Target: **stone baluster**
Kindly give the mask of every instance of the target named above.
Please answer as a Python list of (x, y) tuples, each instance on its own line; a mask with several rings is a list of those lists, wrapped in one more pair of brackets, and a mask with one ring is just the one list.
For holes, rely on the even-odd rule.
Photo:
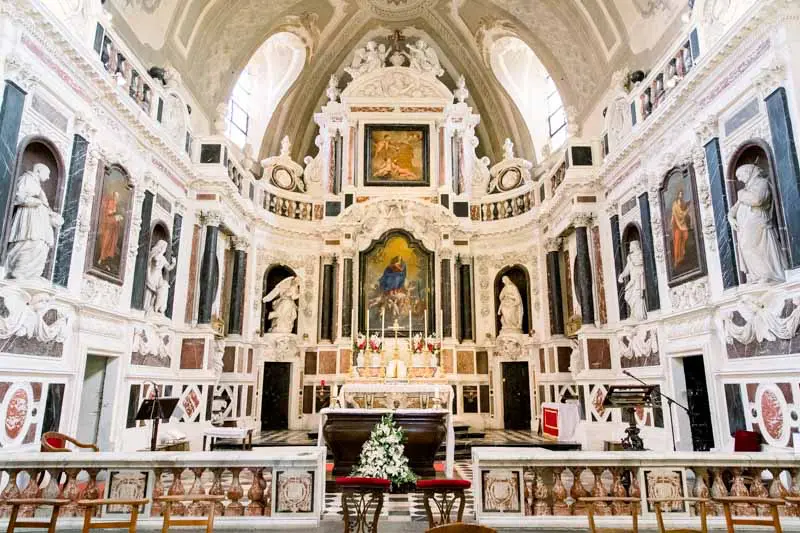
[(63, 488), (62, 494), (62, 498), (71, 501), (62, 509), (61, 514), (67, 517), (80, 516), (81, 510), (77, 504), (77, 502), (80, 498), (80, 491), (78, 487), (76, 478), (79, 473), (79, 469), (67, 469), (65, 472), (67, 479)]
[[(224, 496), (225, 492), (222, 485), (222, 478), (223, 468), (213, 468), (211, 471), (213, 475), (213, 481), (208, 493), (209, 495)], [(223, 503), (221, 501), (213, 503), (215, 516), (224, 516), (225, 507)]]
[[(769, 497), (769, 493), (764, 485), (761, 476), (763, 472), (759, 469), (755, 469), (752, 473), (752, 478), (753, 480), (749, 489), (749, 495), (752, 497), (765, 498)], [(766, 505), (756, 505), (754, 510), (758, 516), (770, 516), (770, 506)]]
[(589, 494), (583, 486), (580, 478), (583, 471), (583, 467), (579, 467), (574, 470), (573, 475), (574, 479), (570, 494), (573, 500), (572, 509), (572, 515), (583, 515), (587, 514), (586, 504), (578, 501), (581, 498), (587, 497)]
[(529, 516), (534, 514), (534, 478), (535, 476), (533, 468), (525, 468), (523, 472), (524, 500), (524, 515)]
[[(710, 498), (710, 490), (707, 484), (708, 470), (701, 468), (694, 468), (695, 476), (696, 481), (692, 493), (693, 497), (706, 499)], [(695, 504), (695, 516), (699, 515), (700, 511), (699, 504)], [(707, 511), (711, 509), (707, 509)]]
[(566, 501), (568, 496), (567, 490), (563, 483), (562, 478), (563, 468), (557, 468), (559, 467), (553, 469), (553, 475), (554, 479), (552, 491), (553, 501), (553, 505), (552, 510), (554, 515), (559, 516), (566, 516), (570, 515), (570, 511), (569, 506)]
[[(713, 479), (710, 491), (710, 496), (714, 498), (725, 497), (729, 495), (722, 478), (722, 469), (718, 468), (712, 469)], [(711, 515), (721, 516), (723, 513), (721, 504), (712, 503), (709, 510)]]
[[(769, 487), (768, 496), (771, 498), (782, 499), (789, 495), (789, 493), (780, 480), (782, 469), (778, 468), (769, 469), (772, 476), (772, 480)], [(792, 506), (787, 505), (778, 507), (779, 514), (783, 516), (792, 516)]]
[[(183, 468), (173, 468), (171, 471), (173, 476), (173, 480), (167, 495), (174, 496), (185, 496), (185, 490), (181, 478), (183, 472)], [(181, 502), (175, 502), (171, 504), (171, 515), (182, 516), (186, 514), (186, 506)]]
[[(56, 469), (49, 469), (45, 471), (44, 484), (41, 488), (39, 494), (42, 499), (55, 499), (59, 498), (61, 491), (58, 480), (62, 470)], [(52, 510), (52, 508), (42, 506), (37, 509), (36, 516), (39, 517), (49, 517)]]
[[(89, 500), (98, 499), (100, 496), (96, 480), (100, 469), (86, 469), (89, 479), (86, 485), (80, 494), (80, 498)], [(98, 517), (101, 509), (98, 505), (94, 510), (95, 515)], [(81, 507), (81, 513), (85, 512), (85, 508)]]
[(154, 481), (152, 494), (153, 502), (151, 508), (151, 516), (161, 516), (164, 508), (158, 498), (164, 495), (164, 487), (162, 481), (163, 469), (154, 469)]
[[(37, 480), (42, 470), (32, 469), (27, 471), (29, 478), (27, 485), (20, 495), (22, 499), (38, 499), (40, 492), (40, 488)], [(34, 517), (37, 507), (34, 505), (26, 505), (20, 507), (20, 516), (26, 518)]]
[(541, 468), (536, 471), (534, 481), (534, 497), (535, 501), (534, 510), (534, 515), (552, 515), (552, 511), (550, 499), (550, 490), (548, 486), (544, 481), (542, 474), (542, 470)]
[[(195, 467), (190, 469), (194, 475), (194, 480), (192, 486), (189, 491), (189, 495), (196, 496), (201, 496), (205, 495), (205, 491), (203, 487), (202, 479), (202, 475), (205, 469), (202, 467)], [(209, 503), (198, 501), (190, 503), (189, 510), (189, 516), (202, 516), (206, 514)]]
[[(611, 496), (616, 497), (627, 497), (627, 492), (622, 481), (622, 468), (611, 468), (612, 478)], [(629, 504), (622, 502), (613, 502), (611, 505), (611, 510), (613, 515), (625, 515), (630, 513), (630, 508)]]
[[(629, 489), (629, 497), (641, 499), (641, 495), (642, 496), (638, 478), (638, 470), (632, 468), (629, 472), (631, 483)], [(638, 514), (642, 514), (641, 506), (639, 506), (639, 510)]]
[[(604, 471), (604, 467), (596, 467), (591, 469), (594, 476), (594, 483), (591, 494), (594, 497), (607, 497), (608, 495), (604, 486), (601, 478)], [(607, 502), (596, 502), (594, 505), (595, 513), (600, 516), (611, 516), (611, 510)]]
[(271, 468), (266, 468), (263, 470), (264, 490), (264, 495), (263, 499), (264, 505), (264, 516), (271, 516), (272, 508), (272, 489), (273, 473)]
[[(800, 497), (800, 468), (794, 468), (789, 471), (790, 476), (789, 481), (789, 492), (791, 496)], [(792, 512), (790, 516), (800, 517), (800, 505), (796, 504), (791, 506), (787, 506), (787, 509), (791, 509)]]
[[(4, 502), (10, 499), (17, 498), (21, 495), (17, 483), (17, 478), (20, 470), (16, 469), (12, 469), (8, 471), (9, 479), (7, 484), (0, 495), (0, 502)], [(9, 516), (11, 511), (11, 505), (0, 503), (0, 518)]]
[(250, 469), (253, 473), (253, 481), (247, 495), (249, 500), (249, 502), (246, 508), (246, 516), (259, 516), (263, 515), (264, 507), (262, 500), (264, 495), (263, 484), (262, 469), (258, 468), (252, 468)]
[(244, 513), (244, 508), (240, 500), (244, 494), (240, 482), (239, 475), (240, 477), (241, 468), (231, 468), (232, 478), (232, 482), (228, 490), (228, 494), (227, 495), (230, 502), (225, 511), (225, 516), (242, 516)]
[[(733, 481), (730, 492), (730, 496), (737, 497), (748, 497), (749, 495), (747, 488), (744, 482), (743, 472), (741, 468), (732, 468)], [(755, 511), (750, 504), (735, 504), (731, 506), (733, 514), (743, 516), (747, 516), (755, 514)]]

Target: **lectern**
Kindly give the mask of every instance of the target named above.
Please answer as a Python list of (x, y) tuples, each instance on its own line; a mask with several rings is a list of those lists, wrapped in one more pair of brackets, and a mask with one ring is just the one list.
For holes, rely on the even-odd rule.
[(157, 447), (157, 439), (158, 427), (161, 420), (169, 419), (176, 407), (179, 400), (178, 398), (159, 398), (158, 393), (157, 387), (155, 398), (149, 399), (145, 399), (142, 403), (136, 415), (135, 420), (154, 420), (151, 438), (151, 451), (156, 451)]
[(644, 446), (643, 441), (639, 435), (640, 431), (636, 424), (635, 408), (640, 407), (648, 407), (653, 405), (652, 396), (656, 388), (654, 385), (629, 385), (623, 386), (613, 385), (609, 387), (607, 394), (603, 403), (603, 407), (612, 408), (620, 408), (628, 411), (630, 416), (629, 427), (625, 429), (626, 437), (621, 442), (623, 449), (634, 451), (644, 451)]

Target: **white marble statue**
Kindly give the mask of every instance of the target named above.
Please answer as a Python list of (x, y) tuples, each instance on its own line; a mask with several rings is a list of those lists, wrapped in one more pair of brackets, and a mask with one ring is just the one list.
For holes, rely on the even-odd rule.
[(634, 240), (629, 243), (629, 250), (625, 267), (618, 280), (622, 284), (626, 278), (629, 278), (625, 286), (624, 298), (630, 310), (630, 317), (637, 321), (644, 321), (647, 317), (645, 294), (645, 283), (644, 260), (639, 241)]
[(503, 145), (503, 151), (504, 155), (503, 160), (510, 160), (515, 158), (514, 149), (514, 144), (510, 138), (506, 138)]
[(330, 102), (338, 102), (341, 93), (338, 87), (339, 79), (337, 75), (333, 74), (329, 81), (328, 87), (326, 90), (326, 95)]
[(502, 276), (503, 287), (499, 295), (500, 302), (498, 314), (501, 318), (501, 333), (517, 333), (521, 332), (523, 316), (523, 304), (520, 292), (514, 283), (506, 276)]
[(167, 259), (166, 254), (168, 245), (166, 240), (161, 239), (153, 247), (149, 255), (145, 289), (144, 311), (163, 315), (166, 311), (169, 289), (169, 272), (175, 269), (177, 263), (174, 257), (171, 262)]
[[(72, 311), (65, 306), (58, 304), (52, 296), (46, 293), (31, 294), (11, 285), (0, 287), (0, 300), (5, 311), (0, 318), (0, 340), (5, 340), (14, 337), (23, 337), (36, 340), (43, 343), (56, 342), (63, 343), (69, 338), (72, 332)], [(51, 318), (54, 313), (55, 321)]]
[(374, 71), (384, 67), (386, 58), (389, 52), (383, 44), (378, 45), (375, 41), (368, 41), (364, 49), (356, 49), (353, 59), (350, 66), (344, 69), (354, 79), (360, 76)]
[(50, 178), (50, 170), (45, 164), (35, 164), (32, 170), (26, 172), (19, 178), (14, 197), (14, 212), (11, 226), (9, 231), (7, 261), (8, 277), (18, 279), (35, 279), (43, 275), (49, 254), (55, 242), (55, 232), (63, 223), (63, 217), (50, 208), (48, 200), (41, 184)]
[(469, 96), (469, 92), (466, 86), (466, 81), (464, 75), (460, 75), (457, 81), (457, 88), (453, 93), (455, 98), (458, 103), (464, 103)]
[(738, 200), (729, 211), (728, 216), (732, 229), (736, 232), (741, 266), (747, 277), (747, 283), (782, 282), (785, 278), (785, 266), (783, 256), (779, 247), (777, 234), (772, 223), (773, 203), (769, 182), (761, 168), (753, 164), (744, 164), (736, 170), (736, 179), (744, 184), (744, 188), (738, 192)]
[(423, 40), (417, 40), (416, 43), (412, 43), (407, 46), (408, 52), (403, 54), (409, 59), (411, 69), (424, 73), (431, 73), (438, 77), (443, 75), (444, 73), (435, 50)]
[(298, 315), (298, 307), (296, 301), (300, 296), (300, 287), (299, 278), (295, 276), (290, 276), (278, 283), (273, 290), (262, 299), (263, 302), (271, 302), (277, 298), (272, 310), (267, 317), (271, 320), (271, 326), (269, 332), (274, 333), (292, 333), (295, 321)]

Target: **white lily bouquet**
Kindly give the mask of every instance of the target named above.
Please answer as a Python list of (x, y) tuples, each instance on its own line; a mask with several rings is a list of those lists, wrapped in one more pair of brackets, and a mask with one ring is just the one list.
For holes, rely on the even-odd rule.
[(363, 445), (358, 464), (352, 471), (351, 476), (389, 479), (394, 487), (398, 487), (415, 482), (417, 477), (408, 466), (409, 459), (403, 454), (405, 436), (403, 430), (395, 424), (391, 413), (384, 416), (378, 424), (373, 428), (369, 439)]

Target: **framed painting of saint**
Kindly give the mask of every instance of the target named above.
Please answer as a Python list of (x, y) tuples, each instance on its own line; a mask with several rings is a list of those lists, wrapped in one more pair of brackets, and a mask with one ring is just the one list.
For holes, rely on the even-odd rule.
[(429, 125), (376, 125), (365, 125), (365, 186), (426, 186), (430, 185), (429, 166)]
[(133, 191), (128, 174), (124, 169), (116, 165), (100, 167), (98, 179), (99, 182), (93, 210), (92, 229), (89, 238), (87, 268), (87, 272), (110, 282), (122, 285), (124, 280), (129, 228), (131, 214)]
[(706, 275), (706, 268), (702, 229), (697, 198), (695, 175), (691, 165), (672, 169), (666, 176), (659, 191), (659, 197), (661, 206), (662, 226), (664, 230), (664, 241), (667, 278), (669, 286), (675, 286)]
[(394, 327), (397, 323), (399, 336), (408, 336), (409, 332), (423, 333), (425, 329), (425, 317), (427, 311), (429, 333), (433, 331), (434, 302), (433, 283), (433, 253), (425, 249), (423, 245), (405, 232), (398, 230), (387, 233), (371, 245), (360, 257), (360, 283), (359, 314), (360, 330), (379, 334), (383, 324), (387, 338), (394, 335)]

